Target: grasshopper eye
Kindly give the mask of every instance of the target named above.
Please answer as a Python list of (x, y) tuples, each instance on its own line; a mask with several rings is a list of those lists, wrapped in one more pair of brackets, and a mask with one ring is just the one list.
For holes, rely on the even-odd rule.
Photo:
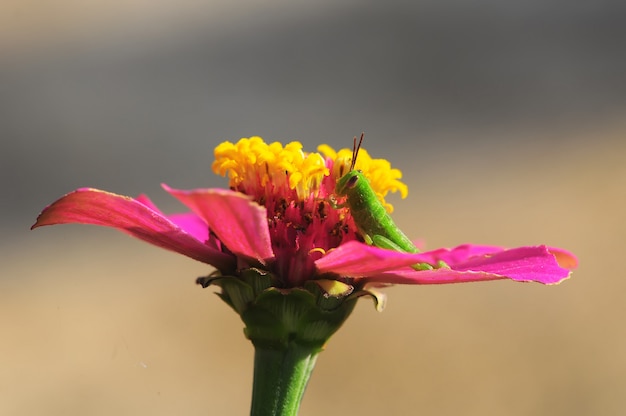
[(350, 189), (355, 187), (359, 177), (357, 176), (359, 175), (352, 175), (346, 183), (345, 187), (348, 189)]

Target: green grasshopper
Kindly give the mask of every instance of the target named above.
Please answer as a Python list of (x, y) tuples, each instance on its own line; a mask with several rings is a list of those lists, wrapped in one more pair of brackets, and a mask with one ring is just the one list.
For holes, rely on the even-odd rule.
[[(339, 205), (335, 203), (335, 207), (345, 207), (349, 209), (359, 233), (367, 244), (386, 249), (409, 253), (419, 253), (418, 249), (404, 233), (398, 228), (373, 190), (369, 181), (360, 170), (355, 170), (357, 157), (364, 135), (362, 133), (358, 145), (356, 137), (354, 137), (353, 153), (349, 172), (342, 176), (337, 182), (335, 188), (335, 196), (340, 197), (345, 197), (345, 203)], [(430, 270), (434, 267), (427, 263), (420, 263), (410, 266), (416, 270)], [(438, 267), (444, 266), (438, 264)]]

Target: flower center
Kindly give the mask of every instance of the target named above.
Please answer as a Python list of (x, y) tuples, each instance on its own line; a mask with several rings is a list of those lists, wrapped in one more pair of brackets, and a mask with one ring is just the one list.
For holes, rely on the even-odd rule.
[[(330, 203), (337, 181), (348, 172), (351, 163), (352, 149), (342, 149), (337, 152), (327, 145), (318, 147), (319, 153), (302, 151), (302, 144), (296, 141), (283, 145), (277, 142), (267, 144), (259, 137), (243, 138), (236, 143), (224, 142), (215, 148), (215, 160), (212, 166), (214, 172), (223, 176), (228, 175), (230, 188), (251, 196), (267, 210), (269, 231), (276, 260), (272, 270), (283, 282), (286, 287), (300, 286), (303, 282), (312, 278), (316, 272), (314, 261), (326, 251), (336, 247), (344, 242), (357, 239), (358, 232), (348, 208), (336, 208)], [(355, 168), (361, 170), (382, 203), (390, 213), (393, 207), (383, 200), (388, 192), (399, 192), (403, 198), (407, 195), (407, 186), (400, 181), (401, 171), (392, 168), (387, 160), (372, 159), (365, 150), (361, 148)]]

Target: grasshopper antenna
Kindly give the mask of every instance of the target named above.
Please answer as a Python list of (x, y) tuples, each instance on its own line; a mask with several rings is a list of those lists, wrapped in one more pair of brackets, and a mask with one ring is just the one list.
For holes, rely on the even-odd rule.
[(354, 136), (353, 149), (353, 155), (351, 164), (350, 171), (354, 170), (359, 150), (360, 150), (361, 146), (364, 136), (364, 132), (361, 133), (360, 139), (357, 146), (357, 140), (356, 136)]

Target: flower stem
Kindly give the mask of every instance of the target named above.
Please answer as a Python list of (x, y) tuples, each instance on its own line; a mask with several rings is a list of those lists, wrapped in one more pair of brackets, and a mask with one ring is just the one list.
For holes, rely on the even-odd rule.
[(317, 356), (321, 350), (319, 347), (303, 346), (292, 342), (285, 348), (273, 348), (259, 345), (255, 345), (253, 395), (251, 409), (251, 416), (296, 416), (308, 381), (314, 368)]

